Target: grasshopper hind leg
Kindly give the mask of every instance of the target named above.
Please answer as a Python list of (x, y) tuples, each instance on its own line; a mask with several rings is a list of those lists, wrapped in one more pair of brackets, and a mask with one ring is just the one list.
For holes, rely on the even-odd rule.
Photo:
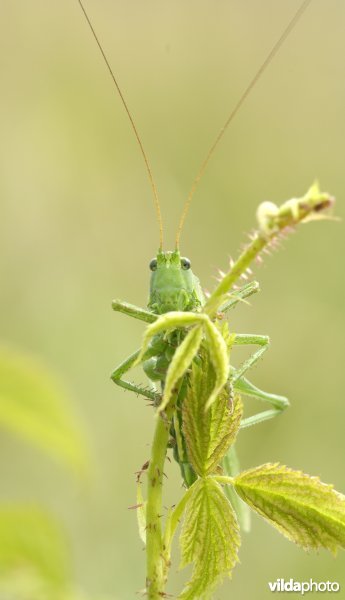
[(253, 385), (244, 375), (262, 356), (269, 347), (269, 336), (244, 334), (239, 334), (235, 336), (234, 345), (259, 345), (259, 349), (252, 354), (237, 370), (232, 366), (230, 377), (236, 391), (240, 392), (241, 394), (254, 397), (267, 402), (272, 405), (273, 408), (258, 413), (242, 420), (241, 424), (241, 428), (248, 427), (270, 419), (275, 417), (282, 413), (289, 405), (289, 401), (286, 397), (266, 392)]

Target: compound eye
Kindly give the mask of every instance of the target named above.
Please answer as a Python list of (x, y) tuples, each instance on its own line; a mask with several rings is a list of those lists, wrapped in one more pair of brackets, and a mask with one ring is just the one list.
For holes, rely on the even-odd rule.
[(158, 259), (154, 258), (150, 261), (149, 266), (149, 267), (151, 271), (155, 271), (157, 268), (157, 260)]
[(182, 269), (187, 270), (191, 268), (191, 263), (189, 259), (187, 258), (181, 258), (181, 265)]

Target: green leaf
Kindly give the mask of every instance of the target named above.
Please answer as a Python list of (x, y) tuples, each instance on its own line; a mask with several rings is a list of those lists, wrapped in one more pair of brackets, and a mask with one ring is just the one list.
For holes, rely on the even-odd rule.
[(189, 488), (188, 488), (177, 505), (169, 509), (167, 516), (164, 537), (164, 546), (167, 551), (168, 560), (170, 560), (170, 553), (172, 541), (177, 528), (182, 517), (185, 509), (190, 499), (194, 492), (194, 484)]
[(213, 366), (206, 349), (202, 348), (199, 354), (200, 362), (193, 364), (187, 394), (182, 407), (182, 415), (183, 431), (186, 441), (188, 457), (194, 469), (199, 476), (204, 476), (216, 472), (218, 466), (235, 440), (240, 425), (242, 414), (242, 403), (238, 394), (232, 402), (231, 391), (227, 386), (220, 392), (208, 411), (204, 411), (209, 400), (210, 394), (214, 387), (215, 375)]
[(208, 350), (209, 352), (210, 358), (214, 368), (215, 376), (214, 386), (209, 397), (204, 410), (208, 410), (215, 400), (227, 382), (229, 374), (229, 367), (228, 346), (221, 333), (214, 323), (207, 317), (204, 324)]
[(0, 508), (0, 575), (27, 569), (55, 588), (62, 589), (67, 583), (69, 579), (67, 564), (68, 549), (66, 542), (58, 525), (53, 519), (38, 509), (25, 507), (11, 508)]
[(159, 317), (155, 322), (148, 326), (145, 332), (141, 350), (133, 366), (139, 364), (144, 357), (150, 340), (153, 336), (161, 332), (196, 325), (188, 333), (175, 352), (167, 373), (162, 402), (159, 408), (160, 412), (164, 410), (169, 402), (173, 388), (189, 367), (198, 350), (204, 330), (209, 351), (216, 375), (213, 388), (205, 408), (207, 410), (215, 400), (218, 394), (227, 382), (229, 371), (228, 351), (227, 344), (219, 330), (206, 314), (173, 311)]
[(148, 326), (145, 331), (141, 350), (136, 360), (133, 365), (133, 367), (139, 364), (143, 359), (149, 344), (150, 339), (159, 333), (165, 331), (169, 331), (180, 328), (189, 327), (198, 324), (204, 319), (204, 315), (191, 312), (172, 311), (162, 315), (153, 323)]
[(278, 464), (267, 464), (244, 472), (237, 476), (234, 483), (237, 492), (243, 500), (288, 538), (305, 549), (316, 549), (323, 547), (335, 553), (339, 546), (345, 547), (345, 496), (334, 490), (333, 486), (322, 483), (318, 477), (314, 477)]
[(193, 490), (186, 507), (185, 517), (180, 539), (182, 557), (181, 568), (189, 564), (194, 563), (192, 578), (179, 597), (182, 600), (195, 600), (199, 598), (209, 598), (214, 588), (227, 574), (230, 578), (233, 568), (238, 560), (237, 554), (240, 543), (238, 524), (233, 510), (220, 485), (211, 478), (205, 478), (197, 481), (193, 486)]
[(173, 390), (181, 377), (184, 375), (198, 351), (201, 341), (203, 332), (201, 326), (196, 326), (188, 332), (185, 338), (177, 348), (174, 354), (167, 373), (162, 401), (158, 409), (160, 413), (165, 409), (170, 400)]
[(88, 452), (85, 438), (78, 419), (73, 412), (69, 399), (58, 381), (38, 361), (0, 346), (0, 425), (36, 445), (79, 474), (86, 474), (88, 467)]

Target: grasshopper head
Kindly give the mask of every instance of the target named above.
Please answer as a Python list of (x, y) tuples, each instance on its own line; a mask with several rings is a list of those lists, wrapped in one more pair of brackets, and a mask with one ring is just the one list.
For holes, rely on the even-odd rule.
[(158, 314), (173, 311), (188, 311), (195, 310), (204, 303), (204, 298), (198, 278), (193, 274), (189, 259), (180, 256), (179, 250), (164, 252), (160, 249), (156, 257), (150, 261), (150, 268), (152, 272), (150, 286), (150, 293), (148, 307), (154, 312)]

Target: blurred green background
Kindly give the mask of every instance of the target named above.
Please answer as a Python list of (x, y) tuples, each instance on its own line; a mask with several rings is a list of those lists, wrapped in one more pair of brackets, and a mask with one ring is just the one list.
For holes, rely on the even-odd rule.
[[(76, 584), (90, 595), (108, 594), (113, 600), (130, 600), (144, 585), (144, 552), (137, 534), (135, 514), (126, 508), (135, 503), (135, 472), (148, 459), (154, 416), (142, 400), (118, 389), (108, 380), (113, 367), (140, 345), (143, 324), (111, 312), (110, 302), (114, 296), (145, 307), (149, 280), (148, 263), (158, 248), (158, 231), (145, 169), (125, 114), (76, 1), (47, 2), (2, 0), (1, 19), (0, 206), (0, 340), (39, 358), (60, 377), (74, 398), (74, 410), (79, 412), (93, 452), (93, 476), (88, 484), (78, 483), (39, 451), (2, 431), (0, 439), (0, 502), (39, 502), (61, 521), (69, 536)], [(160, 193), (168, 247), (172, 246), (182, 204), (204, 155), (243, 89), (298, 6), (300, 2), (241, 0), (142, 1), (85, 0), (87, 9), (121, 85), (149, 155)], [(315, 178), (338, 198), (337, 215), (343, 216), (345, 135), (344, 35), (345, 6), (342, 0), (314, 1), (242, 109), (215, 155), (197, 193), (183, 233), (181, 251), (189, 257), (205, 288), (212, 289), (217, 268), (226, 269), (229, 254), (235, 255), (254, 223), (256, 205), (263, 200), (278, 202), (303, 194)], [(263, 291), (230, 316), (234, 331), (270, 334), (272, 346), (250, 377), (259, 386), (288, 396), (293, 404), (285, 416), (241, 433), (238, 445), (244, 468), (276, 460), (314, 474), (345, 492), (344, 449), (344, 241), (343, 223), (323, 222), (303, 226), (255, 274)], [(253, 516), (252, 533), (243, 537), (239, 566), (215, 598), (269, 599), (268, 582), (279, 578), (338, 580), (345, 590), (345, 556), (306, 555), (262, 521)], [(181, 495), (179, 472), (173, 463), (167, 467), (167, 505)], [(180, 590), (187, 573), (179, 573), (176, 553), (168, 589), (173, 594)]]

